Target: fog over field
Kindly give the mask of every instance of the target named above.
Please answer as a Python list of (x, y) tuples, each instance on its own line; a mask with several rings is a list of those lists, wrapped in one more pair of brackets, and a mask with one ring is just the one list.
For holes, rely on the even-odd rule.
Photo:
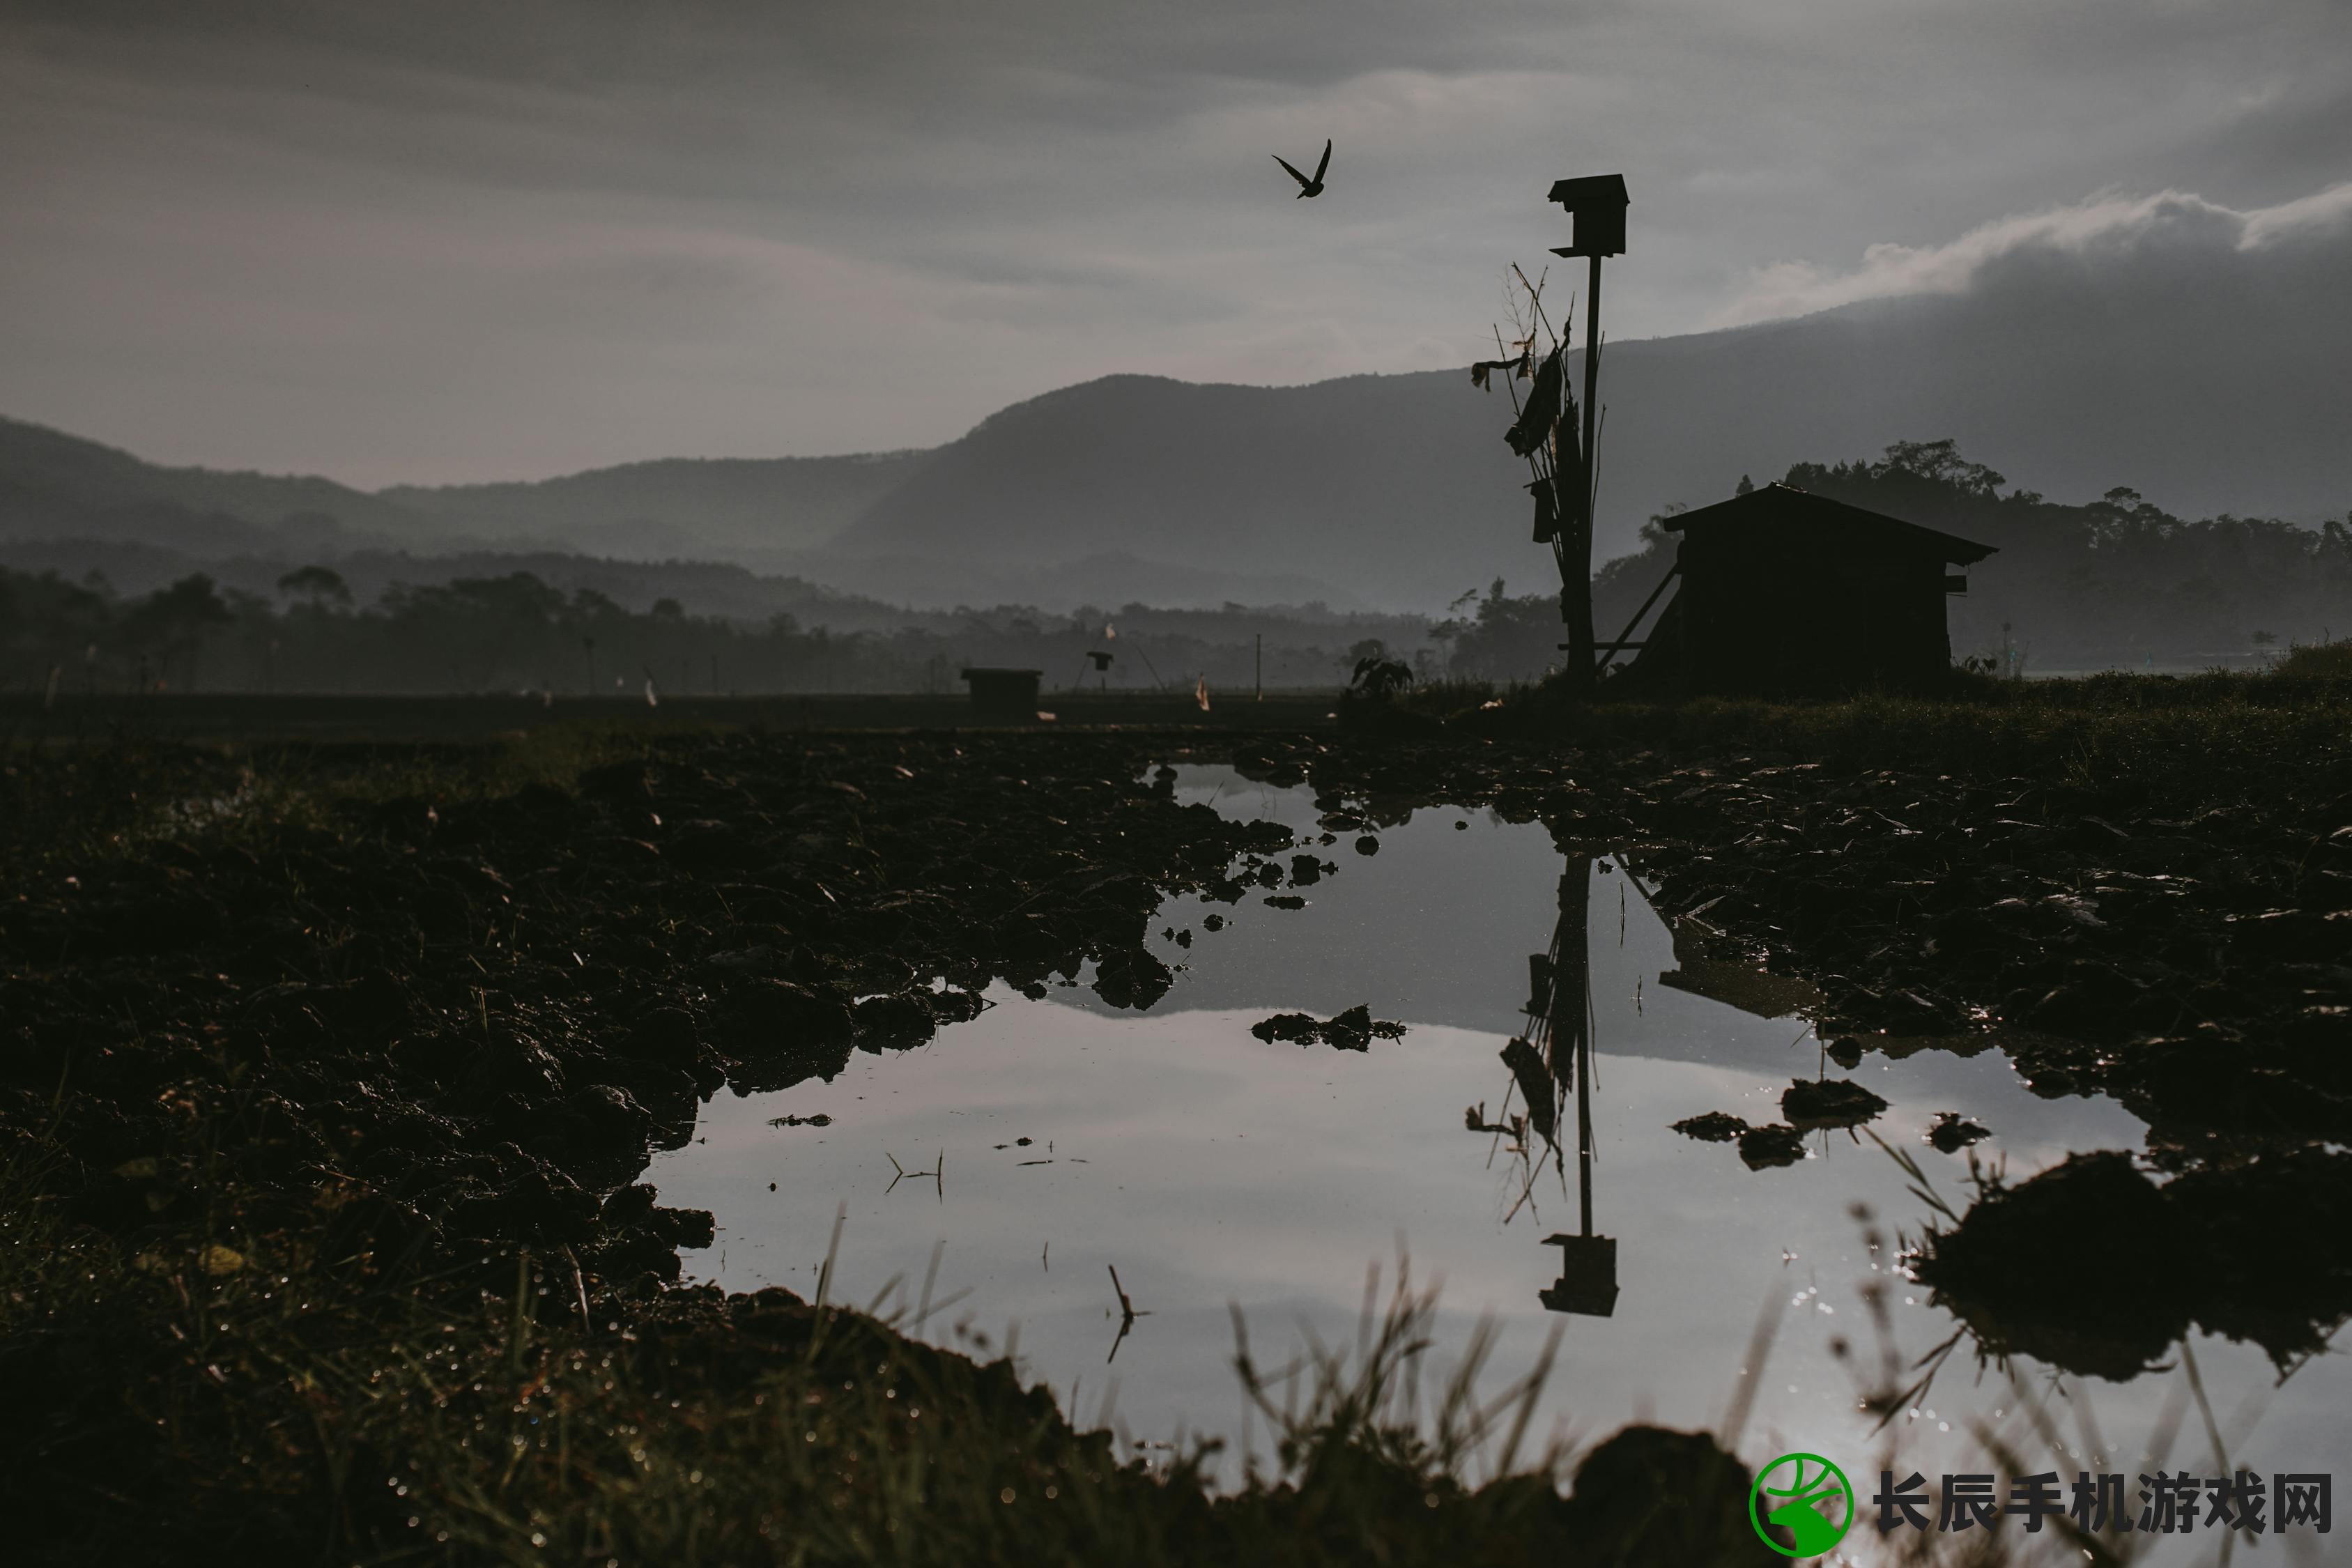
[[(2279, 4), (2204, 12), (1932, 8), (1903, 26), (1816, 0), (1769, 16), (1711, 1), (1664, 15), (1394, 6), (1332, 36), (1307, 7), (1110, 8), (1075, 28), (1046, 3), (960, 10), (712, 5), (662, 28), (599, 4), (491, 16), (427, 5), (396, 29), (365, 8), (16, 5), (0, 58), (0, 187), (17, 219), (0, 288), (0, 562), (147, 592), (200, 569), (259, 592), (292, 564), (342, 562), (367, 590), (507, 568), (705, 616), (810, 615), (863, 626), (877, 608), (1297, 605), (1437, 617), (1471, 588), (1528, 597), (1558, 586), (1502, 433), (1511, 398), (1466, 378), (1513, 310), (1507, 265), (1549, 268), (1548, 313), (1577, 312), (1581, 266), (1550, 261), (1567, 226), (1541, 197), (1556, 175), (1622, 167), (1633, 195), (1628, 252), (1610, 264), (1596, 563), (1642, 552), (1647, 520), (1810, 465), (1875, 460), (1889, 443), (1948, 440), (2017, 489), (2082, 507), (2119, 488), (2180, 522), (2229, 515), (2315, 528), (2352, 504), (2352, 42), (2342, 9)], [(2230, 638), (2333, 622), (2253, 583), (2223, 591)], [(1307, 157), (1324, 135), (1338, 146), (1328, 191), (1298, 203), (1267, 152)], [(1981, 580), (2032, 588), (2012, 547)], [(740, 568), (657, 578), (625, 562)]]

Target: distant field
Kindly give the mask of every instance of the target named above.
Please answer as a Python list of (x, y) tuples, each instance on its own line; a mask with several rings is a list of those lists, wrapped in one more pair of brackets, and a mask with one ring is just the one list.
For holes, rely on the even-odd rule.
[[(60, 695), (53, 708), (30, 696), (0, 697), (0, 743), (15, 744), (128, 734), (175, 740), (300, 739), (350, 741), (476, 740), (512, 734), (552, 724), (595, 724), (658, 731), (738, 727), (771, 730), (932, 730), (983, 727), (967, 696), (953, 694), (837, 694), (665, 698), (656, 708), (635, 698), (527, 698), (167, 693), (137, 697)], [(1300, 730), (1328, 723), (1338, 689), (1269, 690), (1263, 699), (1213, 694), (1205, 712), (1190, 694), (1153, 692), (1048, 692), (1039, 700), (1053, 726)]]

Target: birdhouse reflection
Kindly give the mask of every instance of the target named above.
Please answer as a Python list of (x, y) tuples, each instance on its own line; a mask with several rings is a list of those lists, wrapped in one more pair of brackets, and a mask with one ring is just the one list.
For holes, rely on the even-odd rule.
[(1538, 1291), (1539, 1301), (1548, 1310), (1596, 1317), (1612, 1317), (1618, 1292), (1616, 1268), (1616, 1241), (1614, 1237), (1561, 1233), (1547, 1238), (1547, 1244), (1562, 1247), (1560, 1277), (1553, 1285)]
[(1579, 856), (1559, 880), (1558, 918), (1549, 951), (1530, 955), (1527, 1024), (1501, 1053), (1513, 1076), (1511, 1090), (1527, 1108), (1521, 1116), (1511, 1116), (1507, 1096), (1501, 1125), (1487, 1124), (1482, 1105), (1470, 1114), (1472, 1128), (1513, 1136), (1525, 1162), (1525, 1184), (1510, 1213), (1532, 1200), (1537, 1181), (1546, 1163), (1565, 1178), (1565, 1148), (1571, 1130), (1562, 1124), (1570, 1117), (1577, 1160), (1578, 1230), (1549, 1235), (1544, 1244), (1561, 1248), (1560, 1278), (1538, 1295), (1549, 1310), (1600, 1317), (1612, 1317), (1618, 1294), (1615, 1239), (1594, 1232), (1592, 1178), (1594, 1147), (1591, 1100), (1595, 1063), (1587, 925), (1593, 861)]

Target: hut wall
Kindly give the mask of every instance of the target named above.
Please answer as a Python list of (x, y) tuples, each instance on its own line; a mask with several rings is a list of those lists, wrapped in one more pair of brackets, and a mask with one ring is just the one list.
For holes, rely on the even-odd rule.
[(1843, 693), (1870, 689), (1916, 689), (1940, 679), (1950, 665), (1941, 562), (1916, 552), (1857, 549), (1845, 540), (1825, 547), (1770, 530), (1686, 536), (1682, 546), (1682, 632), (1685, 683), (1694, 690), (1730, 693)]

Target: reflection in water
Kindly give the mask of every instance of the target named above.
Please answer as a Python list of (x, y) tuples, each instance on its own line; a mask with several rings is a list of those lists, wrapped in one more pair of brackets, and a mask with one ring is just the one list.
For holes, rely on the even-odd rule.
[[(1560, 1278), (1538, 1297), (1549, 1311), (1605, 1318), (1612, 1315), (1618, 1295), (1616, 1240), (1594, 1232), (1592, 1184), (1593, 1129), (1591, 1101), (1594, 1047), (1588, 924), (1593, 861), (1579, 855), (1559, 880), (1559, 917), (1549, 952), (1530, 955), (1527, 1027), (1506, 1047), (1503, 1059), (1512, 1067), (1516, 1087), (1528, 1102), (1533, 1124), (1559, 1165), (1561, 1156), (1557, 1133), (1569, 1094), (1574, 1095), (1580, 1231), (1548, 1236), (1544, 1245), (1561, 1247)], [(1530, 1189), (1539, 1159), (1527, 1153)]]
[[(1802, 1133), (1793, 1164), (1753, 1172), (1724, 1147), (1672, 1135), (1671, 1123), (1713, 1110), (1772, 1123), (1793, 1076), (1815, 1074), (1821, 1050), (1797, 1021), (1661, 976), (1692, 976), (1699, 953), (1654, 914), (1622, 866), (1561, 858), (1543, 827), (1427, 808), (1383, 824), (1377, 857), (1340, 854), (1300, 910), (1171, 902), (1155, 953), (1175, 972), (1169, 993), (1146, 1011), (1116, 1011), (1076, 985), (1039, 1002), (995, 986), (989, 1009), (916, 1051), (856, 1056), (831, 1079), (706, 1106), (696, 1141), (649, 1173), (667, 1202), (716, 1211), (720, 1239), (688, 1268), (730, 1288), (814, 1288), (838, 1204), (846, 1205), (835, 1296), (888, 1303), (891, 1277), (924, 1281), (926, 1257), (944, 1240), (940, 1295), (960, 1291), (966, 1344), (1017, 1323), (1026, 1377), (1048, 1384), (1082, 1425), (1106, 1421), (1153, 1440), (1245, 1431), (1230, 1313), (1338, 1345), (1352, 1339), (1367, 1263), (1409, 1247), (1416, 1279), (1444, 1278), (1433, 1371), (1492, 1313), (1505, 1376), (1560, 1325), (1561, 1356), (1539, 1416), (1596, 1436), (1634, 1418), (1713, 1428), (1738, 1394), (1752, 1459), (1794, 1448), (1862, 1458), (1877, 1419), (1839, 1345), (1869, 1337), (1877, 1308), (1906, 1366), (1954, 1332), (1953, 1317), (1850, 1216), (1863, 1205), (1917, 1237), (1927, 1217), (1918, 1180), (1964, 1210), (1968, 1163), (1927, 1142), (1947, 1112), (1992, 1131), (1969, 1152), (2023, 1180), (2080, 1151), (2137, 1147), (2143, 1128), (2111, 1100), (2035, 1095), (1996, 1049), (1969, 1055), (1879, 1041), (1846, 1068), (1891, 1105), (1870, 1128), (1915, 1158), (1917, 1177), (1845, 1129)], [(2217, 1336), (2210, 1316), (2188, 1331), (2226, 1442), (2283, 1469), (2352, 1468), (2342, 1413), (2352, 1392), (2343, 1358), (2318, 1356), (2282, 1388), (2263, 1350)], [(2179, 1381), (2172, 1372), (2084, 1391), (2018, 1336), (2008, 1375), (1947, 1373), (1894, 1416), (1913, 1463), (1957, 1469), (1970, 1422), (2019, 1408), (2011, 1376), (2100, 1420), (2125, 1464), (2144, 1458)], [(1334, 1015), (1362, 1003), (1411, 1031), (1362, 1052), (1261, 1042), (1250, 1030), (1274, 1011)], [(1280, 821), (1311, 840), (1323, 827), (1312, 799), (1190, 769), (1179, 796)], [(1575, 1145), (1578, 1215), (1547, 1214)], [(1782, 1326), (1761, 1355), (1749, 1343), (1764, 1301)], [(947, 1176), (889, 1186), (898, 1169), (940, 1169)], [(1488, 1150), (1451, 1131), (1478, 1094), (1470, 1117)], [(1529, 964), (1530, 933), (1550, 927), (1550, 949)]]
[(1819, 991), (1804, 981), (1771, 973), (1748, 963), (1719, 956), (1714, 948), (1719, 937), (1702, 919), (1706, 906), (1680, 918), (1674, 928), (1674, 951), (1678, 967), (1657, 976), (1661, 985), (1710, 998), (1761, 1018), (1775, 1019), (1793, 1016), (1820, 1003)]

